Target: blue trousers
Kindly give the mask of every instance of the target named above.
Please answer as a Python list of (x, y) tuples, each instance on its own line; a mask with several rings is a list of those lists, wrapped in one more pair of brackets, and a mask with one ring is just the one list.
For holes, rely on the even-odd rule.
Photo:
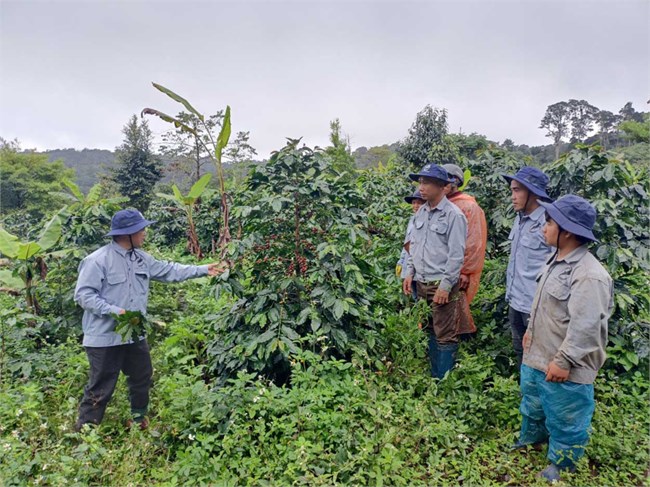
[(580, 384), (572, 382), (559, 383), (546, 381), (544, 372), (522, 365), (520, 383), (522, 398), (520, 409), (522, 421), (519, 443), (526, 444), (538, 443), (548, 440), (549, 444), (547, 457), (554, 464), (561, 468), (572, 468), (584, 454), (584, 450), (588, 442), (591, 422), (595, 406), (593, 384)]

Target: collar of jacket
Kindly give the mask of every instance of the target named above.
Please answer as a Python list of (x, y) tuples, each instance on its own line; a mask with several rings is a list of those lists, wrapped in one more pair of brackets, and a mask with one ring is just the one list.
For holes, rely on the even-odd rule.
[(423, 207), (424, 208), (429, 211), (433, 211), (437, 210), (444, 211), (447, 206), (451, 204), (446, 196), (443, 196), (443, 197), (440, 201), (435, 207), (431, 207), (429, 202), (427, 201)]
[(581, 260), (584, 255), (588, 252), (588, 246), (585, 244), (577, 248), (572, 251), (568, 254), (562, 258), (557, 258), (555, 262), (565, 262), (569, 264), (573, 264)]
[(529, 218), (536, 221), (544, 220), (545, 214), (546, 211), (544, 207), (540, 206), (537, 208), (529, 214), (526, 214), (522, 211), (519, 212), (520, 219), (527, 218)]
[(126, 256), (128, 250), (124, 248), (118, 244), (114, 241), (110, 243), (113, 250), (123, 256)]

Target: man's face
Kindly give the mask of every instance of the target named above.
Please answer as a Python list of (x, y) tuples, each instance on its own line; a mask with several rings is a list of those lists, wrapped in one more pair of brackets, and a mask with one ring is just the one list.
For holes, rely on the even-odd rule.
[(514, 210), (517, 212), (524, 211), (528, 200), (529, 192), (527, 188), (513, 179), (510, 184), (511, 192), (511, 198)]
[(414, 198), (411, 204), (412, 204), (413, 213), (416, 213), (424, 203), (424, 201), (420, 199), (416, 198), (415, 200)]
[(441, 185), (439, 182), (432, 178), (424, 177), (419, 177), (419, 190), (425, 200), (430, 202), (434, 202), (442, 198), (445, 194), (445, 186)]
[(141, 248), (145, 240), (146, 236), (146, 228), (145, 228), (136, 233), (131, 235), (131, 240), (133, 244), (134, 248)]
[(560, 230), (559, 225), (552, 219), (547, 215), (546, 222), (542, 229), (545, 240), (547, 245), (551, 246), (556, 247), (558, 243), (558, 237)]

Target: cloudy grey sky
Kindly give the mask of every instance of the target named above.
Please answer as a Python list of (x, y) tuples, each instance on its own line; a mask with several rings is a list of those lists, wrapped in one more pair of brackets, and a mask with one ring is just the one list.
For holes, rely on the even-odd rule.
[[(301, 137), (309, 145), (327, 145), (330, 120), (338, 117), (354, 148), (391, 143), (405, 136), (417, 113), (426, 105), (448, 108), (451, 131), (478, 132), (497, 142), (508, 138), (531, 145), (550, 143), (538, 125), (548, 104), (571, 98), (584, 99), (602, 109), (616, 112), (629, 100), (639, 111), (647, 111), (650, 94), (649, 44), (650, 4), (647, 0), (595, 1), (484, 1), (428, 2), (240, 1), (236, 2), (138, 1), (0, 1), (0, 137), (20, 140), (23, 148), (114, 148), (122, 142), (121, 130), (130, 115), (148, 106), (173, 114), (181, 108), (150, 85), (155, 81), (185, 96), (205, 115), (232, 105), (233, 131), (248, 130), (261, 158), (284, 145), (286, 137)], [(160, 120), (149, 120), (154, 133), (159, 134), (169, 127)]]

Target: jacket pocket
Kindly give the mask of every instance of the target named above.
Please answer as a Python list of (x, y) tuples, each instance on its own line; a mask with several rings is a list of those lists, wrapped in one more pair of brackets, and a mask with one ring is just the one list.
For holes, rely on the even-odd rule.
[(561, 279), (551, 281), (547, 284), (546, 289), (547, 293), (556, 299), (560, 301), (564, 301), (568, 299), (570, 295), (571, 291), (568, 281), (569, 280)]
[(147, 271), (135, 271), (135, 284), (137, 291), (143, 294), (148, 294), (150, 276)]
[(121, 272), (115, 272), (113, 273), (109, 273), (107, 276), (107, 283), (112, 286), (121, 284), (125, 282), (126, 280), (126, 274), (125, 274)]
[(439, 222), (431, 223), (429, 229), (439, 234), (446, 234), (448, 229), (448, 222), (444, 221), (437, 221)]

